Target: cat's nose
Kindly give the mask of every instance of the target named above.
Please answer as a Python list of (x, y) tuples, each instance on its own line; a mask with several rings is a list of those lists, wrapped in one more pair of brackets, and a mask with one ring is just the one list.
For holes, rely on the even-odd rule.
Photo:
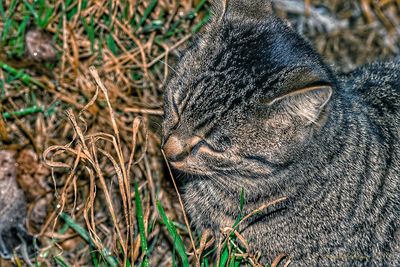
[(168, 160), (175, 161), (176, 161), (179, 155), (183, 154), (184, 150), (184, 145), (179, 138), (173, 135), (171, 135), (167, 140), (164, 145), (163, 148), (165, 154)]
[(193, 148), (194, 147), (201, 141), (201, 138), (195, 136), (187, 139), (186, 140), (175, 135), (170, 135), (172, 136), (169, 136), (165, 143), (163, 147), (164, 152), (168, 160), (173, 162), (176, 161), (181, 161), (186, 157), (189, 155)]

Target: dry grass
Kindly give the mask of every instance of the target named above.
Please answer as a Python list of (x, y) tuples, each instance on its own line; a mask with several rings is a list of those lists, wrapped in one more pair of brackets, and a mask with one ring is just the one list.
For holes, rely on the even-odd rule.
[[(174, 221), (178, 234), (182, 236), (190, 265), (198, 265), (213, 243), (213, 238), (206, 233), (194, 233), (192, 241), (176, 194), (160, 150), (160, 126), (162, 118), (162, 91), (176, 59), (178, 49), (183, 48), (194, 33), (199, 30), (209, 16), (208, 4), (198, 0), (172, 1), (163, 0), (157, 1), (91, 0), (43, 1), (51, 14), (47, 17), (42, 1), (2, 0), (0, 27), (0, 114), (0, 148), (18, 151), (19, 183), (26, 193), (29, 202), (27, 224), (28, 231), (37, 235), (41, 243), (40, 255), (35, 261), (41, 266), (66, 265), (77, 266), (104, 264), (108, 265), (144, 262), (148, 259), (151, 266), (170, 266), (179, 259), (174, 247), (175, 242), (159, 215), (157, 205), (159, 200), (169, 219)], [(310, 39), (327, 60), (345, 71), (380, 57), (391, 57), (399, 53), (400, 19), (400, 1), (373, 1), (275, 0), (278, 15), (290, 20), (293, 26)], [(36, 44), (24, 43), (25, 32), (38, 23), (47, 31), (38, 42), (49, 43), (49, 38), (54, 41), (57, 58), (51, 58), (51, 45), (46, 55), (33, 55), (28, 48)], [(231, 249), (251, 265), (257, 265), (258, 256), (246, 254), (246, 241), (235, 229), (227, 228), (225, 242), (232, 245)], [(223, 251), (216, 249), (215, 257), (221, 259)], [(221, 240), (214, 246), (222, 248)], [(232, 232), (237, 242), (231, 242)], [(272, 265), (280, 263), (278, 258)]]

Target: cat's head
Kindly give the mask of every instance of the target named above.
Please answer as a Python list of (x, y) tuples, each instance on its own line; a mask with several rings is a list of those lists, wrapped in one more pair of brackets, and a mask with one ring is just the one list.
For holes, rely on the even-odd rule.
[(310, 142), (314, 133), (320, 129), (329, 115), (329, 102), (333, 93), (331, 74), (310, 45), (285, 23), (273, 15), (269, 1), (257, 0), (231, 0), (214, 4), (215, 16), (203, 33), (184, 54), (165, 91), (165, 117), (163, 125), (163, 148), (168, 159), (173, 167), (184, 172), (203, 175), (224, 174), (254, 175), (270, 173), (277, 166), (286, 164), (299, 155), (304, 147)]

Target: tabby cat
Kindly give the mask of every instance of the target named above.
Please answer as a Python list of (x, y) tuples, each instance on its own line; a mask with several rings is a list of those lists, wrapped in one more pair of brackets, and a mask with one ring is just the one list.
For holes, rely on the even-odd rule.
[(203, 33), (185, 52), (165, 91), (165, 117), (163, 125), (163, 148), (172, 167), (181, 173), (181, 189), (186, 209), (195, 228), (202, 229), (210, 228), (217, 233), (222, 227), (232, 226), (240, 211), (240, 193), (243, 188), (245, 195), (244, 214), (248, 214), (263, 204), (285, 196), (287, 200), (265, 210), (241, 224), (240, 231), (250, 244), (252, 252), (261, 251), (263, 264), (269, 262), (282, 253), (288, 254), (292, 266), (400, 266), (400, 60), (366, 66), (346, 75), (335, 74), (304, 39), (280, 19), (273, 15), (270, 2), (261, 0), (231, 0), (214, 3), (214, 19)]

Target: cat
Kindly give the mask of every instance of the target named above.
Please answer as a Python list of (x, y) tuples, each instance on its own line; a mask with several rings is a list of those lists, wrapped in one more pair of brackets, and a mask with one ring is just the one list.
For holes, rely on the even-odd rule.
[(263, 204), (284, 197), (288, 199), (246, 220), (239, 230), (249, 243), (252, 253), (261, 252), (263, 264), (270, 263), (281, 253), (285, 253), (293, 266), (400, 266), (400, 59), (368, 65), (347, 74), (335, 74), (306, 41), (283, 21), (274, 15), (269, 1), (258, 0), (232, 0), (213, 2), (214, 17), (206, 29), (184, 53), (165, 89), (164, 100), (163, 149), (170, 164), (178, 174), (180, 187), (186, 210), (194, 227), (198, 229), (211, 229), (217, 233), (225, 226), (232, 226), (240, 213), (240, 191), (244, 191), (244, 202), (243, 214), (249, 214)]

